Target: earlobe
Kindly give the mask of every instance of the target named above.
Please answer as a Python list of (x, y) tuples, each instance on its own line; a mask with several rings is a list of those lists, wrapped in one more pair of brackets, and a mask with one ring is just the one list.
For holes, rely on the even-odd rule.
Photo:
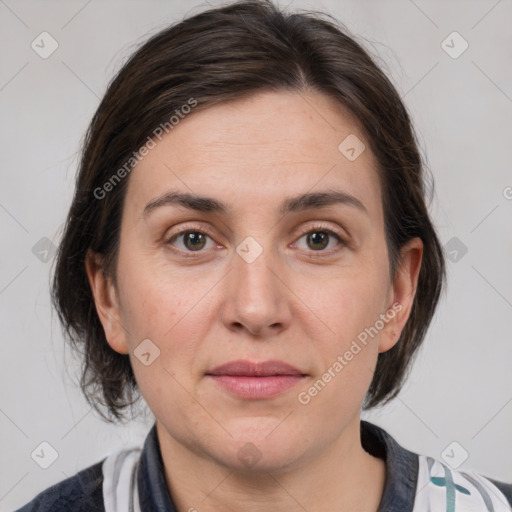
[(379, 352), (384, 352), (391, 349), (398, 341), (412, 310), (417, 287), (423, 252), (423, 243), (421, 239), (416, 237), (410, 240), (401, 250), (401, 261), (396, 271), (390, 292), (388, 308), (386, 314), (389, 319), (385, 327), (381, 332), (379, 343)]
[(101, 257), (97, 254), (89, 250), (87, 254), (85, 263), (87, 275), (94, 299), (96, 310), (103, 327), (107, 341), (114, 351), (126, 355), (129, 351), (127, 347), (125, 332), (122, 322), (121, 312), (117, 295), (117, 291), (111, 277), (106, 275), (102, 268), (101, 261)]

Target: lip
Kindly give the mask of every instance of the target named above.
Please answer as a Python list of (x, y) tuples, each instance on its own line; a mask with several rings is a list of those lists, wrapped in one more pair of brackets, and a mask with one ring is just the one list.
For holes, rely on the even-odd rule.
[(241, 360), (237, 360), (221, 365), (206, 373), (207, 377), (211, 378), (219, 387), (233, 395), (246, 399), (264, 399), (276, 396), (296, 385), (304, 379), (306, 375), (296, 368), (281, 361), (252, 362)]
[(272, 360), (261, 362), (254, 362), (243, 360), (236, 360), (221, 365), (206, 373), (209, 375), (223, 375), (236, 376), (259, 377), (263, 377), (279, 375), (281, 376), (304, 375), (300, 370), (289, 364), (276, 360)]

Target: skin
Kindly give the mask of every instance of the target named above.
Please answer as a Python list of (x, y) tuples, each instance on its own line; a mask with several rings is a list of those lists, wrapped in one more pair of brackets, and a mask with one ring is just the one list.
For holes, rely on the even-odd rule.
[[(116, 286), (100, 269), (97, 258), (90, 252), (86, 268), (109, 346), (130, 358), (140, 391), (155, 417), (167, 482), (178, 511), (233, 511), (267, 511), (270, 504), (273, 511), (377, 510), (385, 480), (385, 463), (363, 451), (359, 436), (361, 406), (373, 375), (378, 355), (395, 345), (409, 315), (416, 289), (423, 248), (420, 238), (411, 240), (402, 250), (402, 263), (394, 278), (390, 280), (381, 196), (375, 160), (356, 120), (336, 101), (318, 92), (260, 92), (249, 98), (221, 104), (187, 115), (134, 169), (130, 175), (121, 226)], [(237, 359), (256, 361), (281, 360), (298, 368), (307, 376), (296, 386), (275, 397), (262, 400), (240, 399), (221, 389), (205, 373), (216, 366)], [(402, 308), (306, 406), (298, 402), (298, 394), (309, 389), (361, 333), (396, 303)], [(338, 189), (357, 197), (367, 212), (345, 203), (280, 215), (277, 208), (288, 196)], [(211, 197), (227, 204), (232, 210), (228, 215), (196, 211), (174, 205), (159, 206), (144, 216), (145, 205), (171, 190)], [(367, 147), (355, 161), (349, 161), (337, 147), (350, 134), (355, 134)], [(147, 367), (133, 353), (143, 339), (150, 339), (160, 350), (160, 355)], [(235, 251), (248, 235), (254, 238), (264, 251), (250, 264)], [(308, 239), (307, 232), (322, 233), (320, 227), (334, 231), (348, 244), (344, 245), (332, 236), (323, 250)], [(260, 459), (250, 467), (236, 455), (249, 441), (257, 448)], [(185, 230), (206, 232), (208, 236), (198, 252), (185, 236), (172, 237)]]

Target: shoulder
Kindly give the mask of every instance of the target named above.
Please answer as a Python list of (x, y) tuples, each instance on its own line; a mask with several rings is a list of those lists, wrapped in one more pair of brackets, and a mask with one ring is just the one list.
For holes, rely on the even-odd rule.
[(55, 512), (104, 512), (102, 488), (103, 481), (102, 466), (104, 460), (99, 462), (82, 470), (75, 475), (52, 486), (43, 491), (16, 512), (44, 512), (48, 511)]
[(512, 512), (512, 484), (498, 481), (475, 472), (460, 468), (460, 463), (454, 456), (453, 450), (447, 454), (444, 461), (413, 452), (403, 447), (388, 433), (382, 428), (362, 420), (361, 425), (361, 439), (364, 449), (374, 456), (384, 459), (386, 463), (386, 482), (379, 512), (400, 511), (424, 512), (429, 511), (460, 511)]
[(464, 510), (476, 510), (502, 512), (512, 512), (512, 485), (494, 480), (474, 471), (456, 469), (448, 464), (424, 455), (418, 455), (419, 463), (418, 482), (414, 512), (429, 509), (437, 510), (444, 506), (449, 510), (456, 510), (449, 505), (456, 505)]
[(512, 483), (507, 483), (488, 478), (488, 480), (500, 490), (507, 499), (512, 510)]

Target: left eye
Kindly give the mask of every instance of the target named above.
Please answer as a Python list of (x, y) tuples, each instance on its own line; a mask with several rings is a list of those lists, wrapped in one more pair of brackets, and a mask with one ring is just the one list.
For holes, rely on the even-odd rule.
[(300, 240), (306, 237), (306, 243), (309, 247), (306, 247), (315, 251), (324, 251), (329, 245), (333, 238), (337, 240), (339, 244), (343, 244), (343, 240), (335, 233), (329, 230), (325, 229), (317, 229), (307, 232), (298, 239)]
[(175, 240), (183, 239), (183, 247), (177, 247), (183, 250), (188, 251), (197, 252), (205, 248), (212, 248), (206, 246), (207, 239), (210, 239), (211, 245), (213, 245), (213, 240), (207, 234), (200, 231), (184, 231), (174, 236), (167, 242), (172, 244)]

